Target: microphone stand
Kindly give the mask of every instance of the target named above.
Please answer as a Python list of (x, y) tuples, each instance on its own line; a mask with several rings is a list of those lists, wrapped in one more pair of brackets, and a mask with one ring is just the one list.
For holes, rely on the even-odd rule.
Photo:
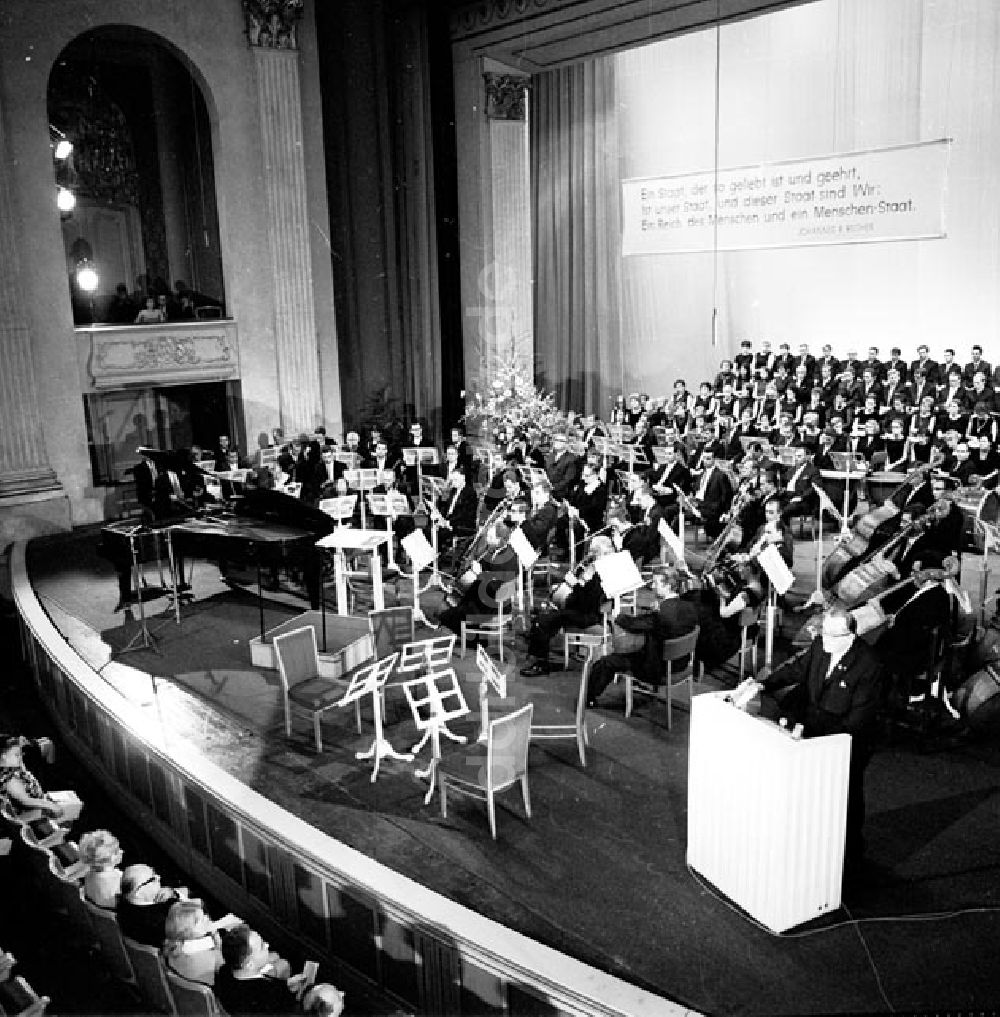
[[(146, 618), (142, 593), (142, 579), (136, 547), (136, 537), (143, 528), (143, 524), (138, 524), (126, 533), (129, 543), (132, 566), (132, 581), (136, 592), (139, 620), (139, 627), (137, 631), (124, 647), (117, 652), (121, 655), (138, 650), (151, 649), (155, 652), (160, 653), (154, 635), (150, 632)], [(124, 617), (126, 621), (131, 614), (130, 608), (126, 607)]]

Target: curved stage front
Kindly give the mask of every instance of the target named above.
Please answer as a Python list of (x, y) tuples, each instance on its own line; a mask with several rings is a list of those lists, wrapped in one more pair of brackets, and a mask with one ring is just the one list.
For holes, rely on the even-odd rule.
[[(156, 649), (146, 649), (112, 609), (117, 595), (113, 571), (93, 553), (93, 539), (77, 533), (14, 547), (10, 564), (25, 653), (42, 697), (68, 746), (118, 804), (147, 828), (192, 878), (277, 941), (327, 962), (345, 984), (371, 984), (406, 1010), (434, 1014), (514, 1014), (849, 1013), (887, 1010), (884, 985), (896, 1009), (983, 1005), (1000, 997), (1000, 975), (974, 959), (1000, 928), (993, 912), (970, 913), (921, 937), (900, 913), (981, 908), (1000, 892), (1000, 867), (980, 852), (1000, 834), (995, 771), (1000, 758), (991, 744), (947, 761), (946, 773), (930, 757), (901, 750), (877, 755), (869, 785), (871, 850), (893, 862), (892, 882), (849, 900), (852, 916), (875, 924), (854, 927), (843, 910), (788, 938), (769, 935), (685, 869), (687, 742), (686, 713), (667, 732), (660, 709), (625, 720), (613, 690), (605, 708), (590, 712), (588, 766), (581, 769), (573, 742), (531, 748), (532, 819), (526, 821), (516, 792), (498, 809), (498, 840), (491, 841), (482, 804), (457, 800), (444, 820), (407, 763), (384, 763), (377, 782), (353, 754), (372, 740), (370, 721), (358, 736), (349, 710), (324, 724), (324, 753), (316, 756), (305, 720), (285, 739), (276, 674), (251, 667), (249, 641), (258, 629), (254, 598), (220, 584), (212, 566), (197, 566), (194, 604), (184, 608), (179, 625), (161, 603), (148, 605)], [(390, 702), (388, 736), (399, 749), (416, 741), (412, 721)], [(576, 681), (574, 672), (540, 680), (532, 695), (558, 694)], [(948, 982), (936, 980), (929, 953), (948, 955)], [(269, 626), (293, 613), (278, 598), (267, 605)], [(474, 717), (460, 730), (475, 735)]]

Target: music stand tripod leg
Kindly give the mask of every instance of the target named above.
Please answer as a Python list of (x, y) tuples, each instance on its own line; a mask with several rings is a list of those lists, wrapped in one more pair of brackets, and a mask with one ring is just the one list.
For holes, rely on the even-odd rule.
[[(132, 562), (132, 575), (136, 590), (139, 619), (139, 629), (118, 653), (123, 654), (137, 650), (151, 649), (158, 653), (159, 649), (156, 645), (155, 638), (149, 630), (145, 612), (140, 581), (140, 570), (135, 541), (136, 537), (135, 533), (129, 533), (128, 537)], [(129, 615), (127, 608), (123, 621), (123, 626)]]

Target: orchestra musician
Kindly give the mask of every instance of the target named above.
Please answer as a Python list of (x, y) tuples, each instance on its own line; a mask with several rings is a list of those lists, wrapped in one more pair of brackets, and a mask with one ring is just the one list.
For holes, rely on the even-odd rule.
[(558, 516), (558, 508), (551, 496), (551, 486), (547, 478), (539, 478), (531, 488), (531, 512), (521, 524), (522, 533), (537, 552), (544, 553), (554, 532)]
[(587, 534), (594, 533), (600, 529), (603, 523), (608, 501), (607, 485), (602, 482), (597, 461), (588, 456), (583, 463), (581, 476), (568, 497), (566, 515), (559, 518), (556, 529), (556, 541), (559, 546), (568, 547), (569, 534), (571, 527), (574, 541), (578, 544), (585, 540)]
[[(692, 633), (698, 622), (698, 613), (694, 606), (679, 597), (686, 581), (683, 574), (673, 568), (659, 568), (654, 576), (652, 589), (659, 602), (658, 607), (653, 611), (634, 616), (626, 614), (619, 615), (615, 620), (615, 625), (628, 632), (645, 634), (645, 643), (641, 650), (629, 653), (612, 653), (598, 659), (592, 665), (587, 687), (587, 705), (592, 708), (597, 706), (599, 698), (618, 672), (630, 672), (638, 679), (651, 684), (663, 684), (665, 666), (662, 659), (663, 641)], [(677, 661), (678, 667), (686, 666), (686, 661)]]
[(559, 431), (551, 435), (551, 449), (544, 461), (544, 468), (551, 485), (553, 497), (557, 500), (563, 500), (568, 496), (580, 474), (580, 459), (568, 449), (567, 435)]
[(612, 521), (621, 550), (628, 551), (640, 566), (653, 560), (659, 556), (660, 544), (659, 521), (664, 518), (664, 510), (657, 504), (655, 496), (649, 482), (640, 481), (633, 494), (631, 506), (640, 513), (638, 522), (631, 526), (618, 519)]
[(695, 490), (694, 501), (701, 514), (706, 535), (711, 539), (716, 539), (723, 527), (722, 517), (729, 508), (733, 495), (732, 486), (728, 476), (715, 462), (715, 448), (710, 443), (702, 450), (701, 461), (702, 471)]
[(432, 514), (432, 520), (445, 534), (439, 536), (439, 547), (457, 538), (471, 536), (475, 529), (478, 506), (478, 499), (472, 486), (468, 483), (465, 471), (457, 464), (448, 475), (446, 493), (438, 501)]
[(821, 478), (812, 458), (804, 447), (796, 451), (796, 462), (782, 488), (783, 519), (787, 520), (796, 515), (812, 514), (818, 506), (818, 497), (814, 486)]
[[(430, 475), (438, 475), (439, 471), (437, 467), (431, 466), (425, 466), (418, 469), (416, 463), (411, 466), (407, 465), (401, 459), (399, 465), (403, 473), (403, 482), (406, 492), (413, 498), (419, 497), (419, 476), (421, 472)], [(424, 449), (435, 448), (434, 442), (424, 434), (423, 426), (416, 421), (411, 424), (409, 431), (409, 441), (403, 446), (404, 450)]]
[(729, 557), (702, 576), (700, 582), (692, 582), (681, 597), (695, 608), (700, 629), (696, 653), (699, 661), (709, 668), (721, 666), (739, 651), (742, 635), (741, 617), (744, 611), (757, 612), (764, 598), (763, 582), (759, 567), (752, 560), (740, 561)]
[(484, 555), (470, 566), (468, 585), (460, 589), (457, 603), (442, 610), (438, 617), (438, 623), (460, 636), (462, 621), (471, 618), (479, 619), (496, 615), (496, 594), (500, 587), (517, 576), (519, 566), (516, 551), (509, 545), (510, 529), (503, 521), (497, 521), (488, 528), (486, 535), (487, 549)]
[(678, 456), (675, 445), (668, 443), (664, 448), (664, 463), (661, 469), (653, 474), (651, 484), (658, 505), (664, 509), (665, 516), (671, 525), (679, 512), (678, 490), (685, 495), (691, 495), (691, 473)]
[(853, 869), (862, 859), (864, 851), (863, 827), (865, 810), (864, 793), (864, 773), (873, 751), (883, 678), (883, 667), (876, 653), (855, 635), (855, 624), (848, 611), (842, 607), (831, 607), (824, 614), (821, 635), (815, 637), (806, 650), (792, 657), (771, 672), (763, 668), (757, 678), (757, 689), (761, 693), (761, 714), (773, 720), (787, 718), (789, 728), (801, 722), (805, 738), (845, 732), (852, 737), (849, 777), (845, 869)]
[(594, 563), (601, 558), (615, 551), (611, 538), (602, 535), (593, 538), (586, 559), (567, 575), (563, 582), (552, 594), (556, 609), (540, 612), (535, 618), (527, 635), (529, 661), (519, 673), (528, 678), (550, 673), (549, 648), (552, 639), (565, 628), (584, 629), (600, 623), (601, 606), (607, 599)]
[(737, 553), (733, 556), (737, 561), (755, 558), (769, 545), (776, 546), (785, 564), (791, 569), (793, 562), (793, 538), (787, 523), (783, 517), (781, 499), (773, 495), (763, 501), (764, 522), (752, 536), (746, 551)]

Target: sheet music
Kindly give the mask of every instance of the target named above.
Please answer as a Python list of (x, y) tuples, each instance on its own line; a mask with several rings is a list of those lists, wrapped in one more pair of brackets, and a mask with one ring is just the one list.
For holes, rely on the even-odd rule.
[(407, 553), (417, 569), (429, 567), (434, 561), (436, 556), (433, 548), (422, 531), (417, 529), (401, 541), (401, 545)]
[(794, 577), (774, 544), (768, 544), (757, 556), (756, 560), (763, 570), (777, 593), (782, 595), (793, 585)]
[(665, 541), (679, 563), (685, 563), (685, 549), (677, 533), (670, 527), (665, 518), (661, 518), (658, 525), (658, 531), (660, 535)]
[(509, 541), (510, 546), (514, 549), (521, 565), (525, 569), (530, 569), (539, 556), (539, 552), (533, 547), (525, 536), (520, 525), (511, 534)]
[(610, 600), (643, 587), (643, 579), (631, 555), (626, 550), (611, 555), (607, 555), (595, 561), (594, 566), (600, 577), (604, 592)]

